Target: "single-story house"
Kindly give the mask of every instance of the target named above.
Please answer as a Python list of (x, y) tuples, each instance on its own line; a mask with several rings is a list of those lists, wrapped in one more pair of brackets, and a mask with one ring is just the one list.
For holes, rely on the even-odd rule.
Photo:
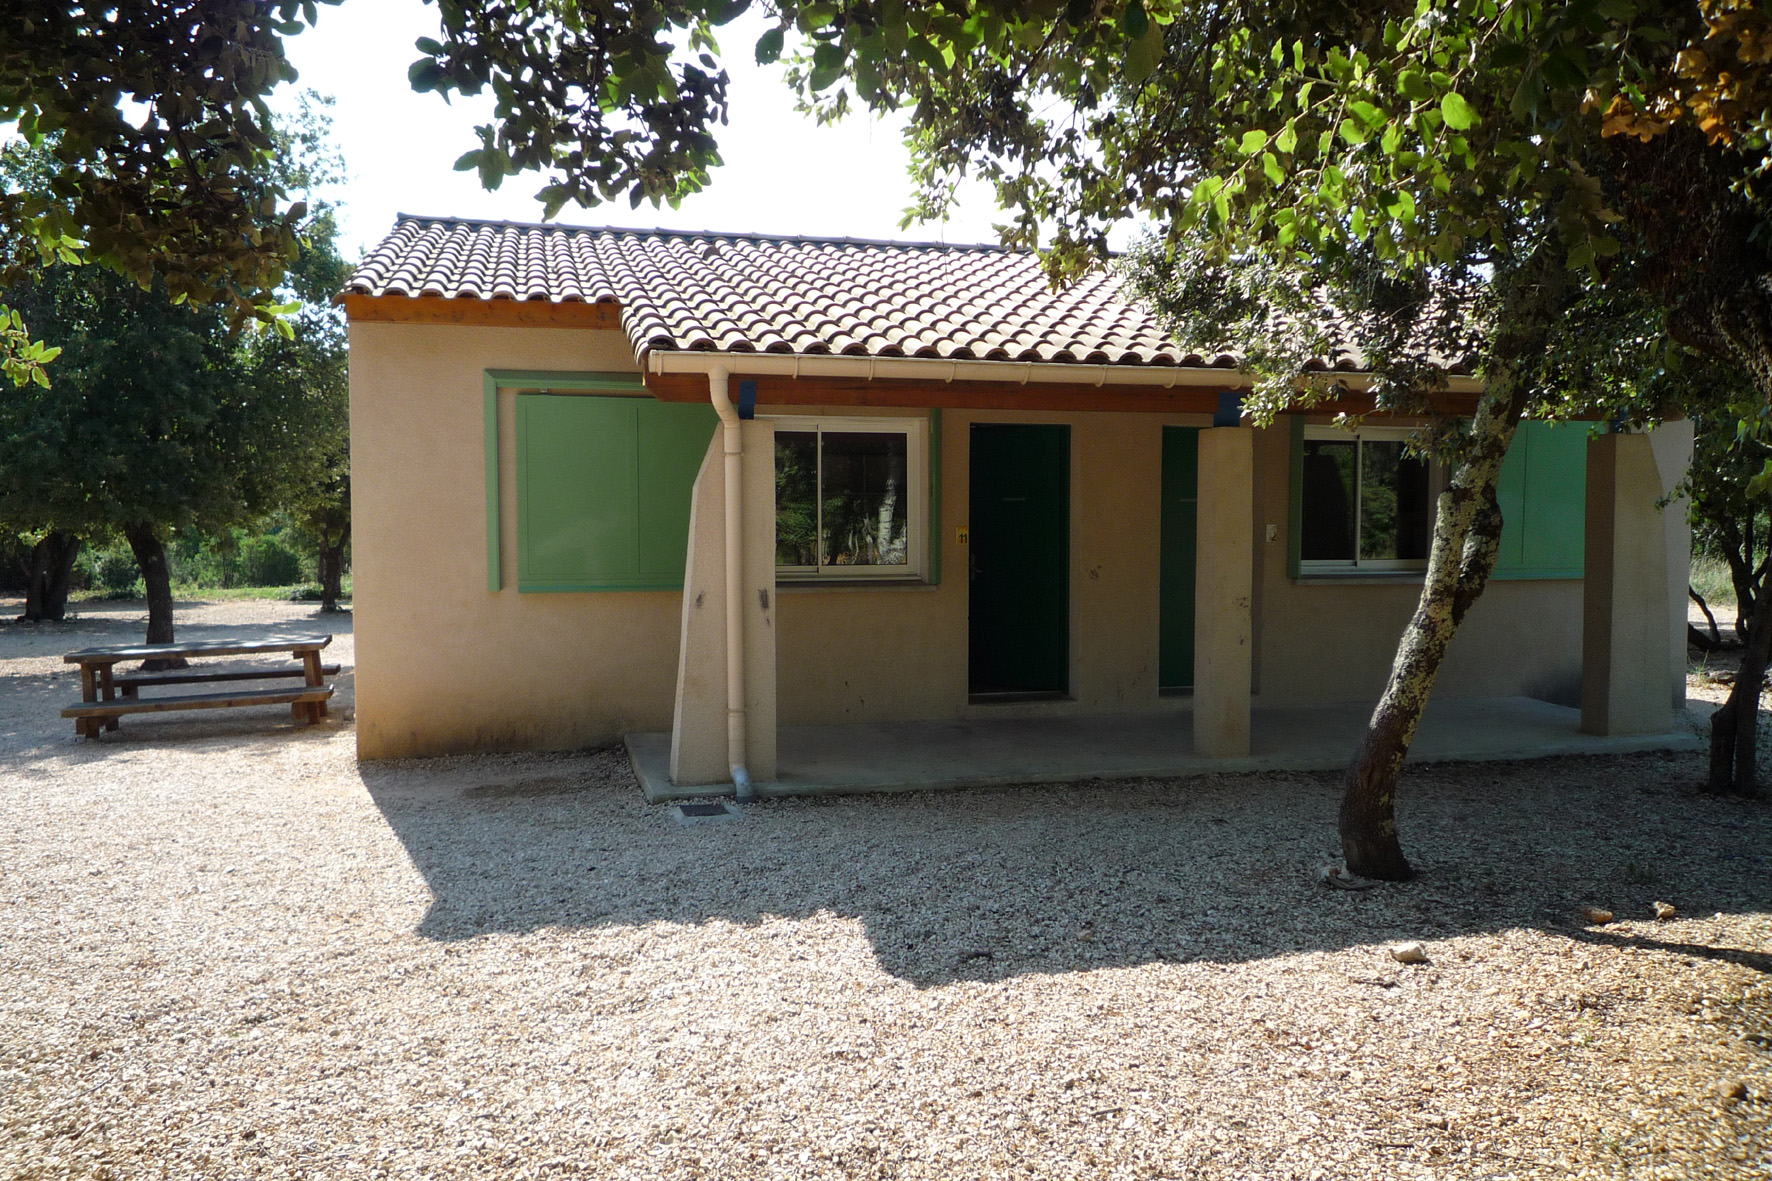
[[(1185, 351), (1105, 273), (1054, 292), (1033, 255), (997, 247), (591, 228), (404, 216), (363, 262), (342, 298), (349, 317), (358, 748), (363, 758), (598, 746), (632, 734), (669, 734), (669, 784), (681, 788), (779, 779), (777, 728), (1148, 715), (1190, 731), (1201, 756), (1247, 758), (1254, 712), (1374, 702), (1419, 592), (1440, 468), (1405, 452), (1411, 422), (1370, 415), (1356, 431), (1336, 429), (1333, 406), (1254, 427), (1242, 416), (1238, 358)], [(1449, 653), (1435, 698), (1557, 702), (1590, 734), (1663, 733), (1683, 706), (1689, 533), (1679, 507), (1659, 508), (1691, 456), (1690, 424), (1620, 435), (1591, 424), (1526, 423), (1506, 463), (1502, 563)], [(1448, 403), (1475, 405), (1475, 379), (1454, 374)], [(1356, 358), (1324, 357), (1359, 388)]]

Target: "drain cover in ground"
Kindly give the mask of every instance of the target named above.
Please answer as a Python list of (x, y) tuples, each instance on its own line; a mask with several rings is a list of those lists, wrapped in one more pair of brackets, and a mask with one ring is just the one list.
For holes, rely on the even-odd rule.
[(676, 804), (671, 810), (674, 819), (679, 823), (686, 824), (716, 822), (738, 818), (739, 813), (730, 807), (723, 801), (699, 801)]

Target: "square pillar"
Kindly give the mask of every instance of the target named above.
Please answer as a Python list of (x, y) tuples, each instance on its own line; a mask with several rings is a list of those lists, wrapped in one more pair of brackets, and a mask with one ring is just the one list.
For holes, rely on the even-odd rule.
[(1239, 426), (1204, 429), (1199, 434), (1193, 715), (1195, 752), (1211, 757), (1244, 757), (1250, 753), (1254, 531), (1254, 430)]
[[(1688, 609), (1692, 535), (1689, 498), (1682, 497), (1668, 503), (1661, 513), (1667, 537), (1667, 556), (1669, 631), (1668, 671), (1671, 707), (1677, 713), (1684, 711), (1687, 703)], [(1650, 432), (1649, 436), (1659, 473), (1663, 497), (1669, 496), (1686, 475), (1692, 460), (1694, 445), (1694, 423), (1688, 419), (1664, 423)]]
[[(682, 611), (676, 697), (673, 714), (670, 766), (671, 782), (681, 786), (729, 783), (727, 751), (727, 678), (725, 593), (724, 454), (722, 431), (717, 427), (693, 489)], [(776, 779), (775, 490), (773, 422), (752, 420), (742, 424), (744, 626), (747, 766), (754, 782)]]
[(1658, 503), (1664, 489), (1651, 437), (1641, 434), (1607, 434), (1590, 437), (1587, 456), (1581, 731), (1594, 735), (1664, 733), (1673, 726), (1669, 687), (1670, 621), (1669, 531)]

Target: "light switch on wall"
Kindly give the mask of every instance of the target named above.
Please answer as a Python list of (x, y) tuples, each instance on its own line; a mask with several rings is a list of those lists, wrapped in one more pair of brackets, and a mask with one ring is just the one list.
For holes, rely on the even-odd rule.
[(1266, 524), (1266, 541), (1273, 542), (1277, 540), (1277, 524)]

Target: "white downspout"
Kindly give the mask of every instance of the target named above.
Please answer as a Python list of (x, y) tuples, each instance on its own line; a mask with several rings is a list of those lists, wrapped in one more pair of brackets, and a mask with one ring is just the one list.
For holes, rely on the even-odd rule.
[(710, 400), (723, 425), (724, 477), (725, 572), (727, 671), (727, 736), (729, 769), (738, 801), (754, 799), (754, 790), (747, 767), (745, 675), (743, 610), (743, 529), (742, 468), (743, 450), (740, 417), (729, 396), (729, 369), (716, 365), (708, 371)]

